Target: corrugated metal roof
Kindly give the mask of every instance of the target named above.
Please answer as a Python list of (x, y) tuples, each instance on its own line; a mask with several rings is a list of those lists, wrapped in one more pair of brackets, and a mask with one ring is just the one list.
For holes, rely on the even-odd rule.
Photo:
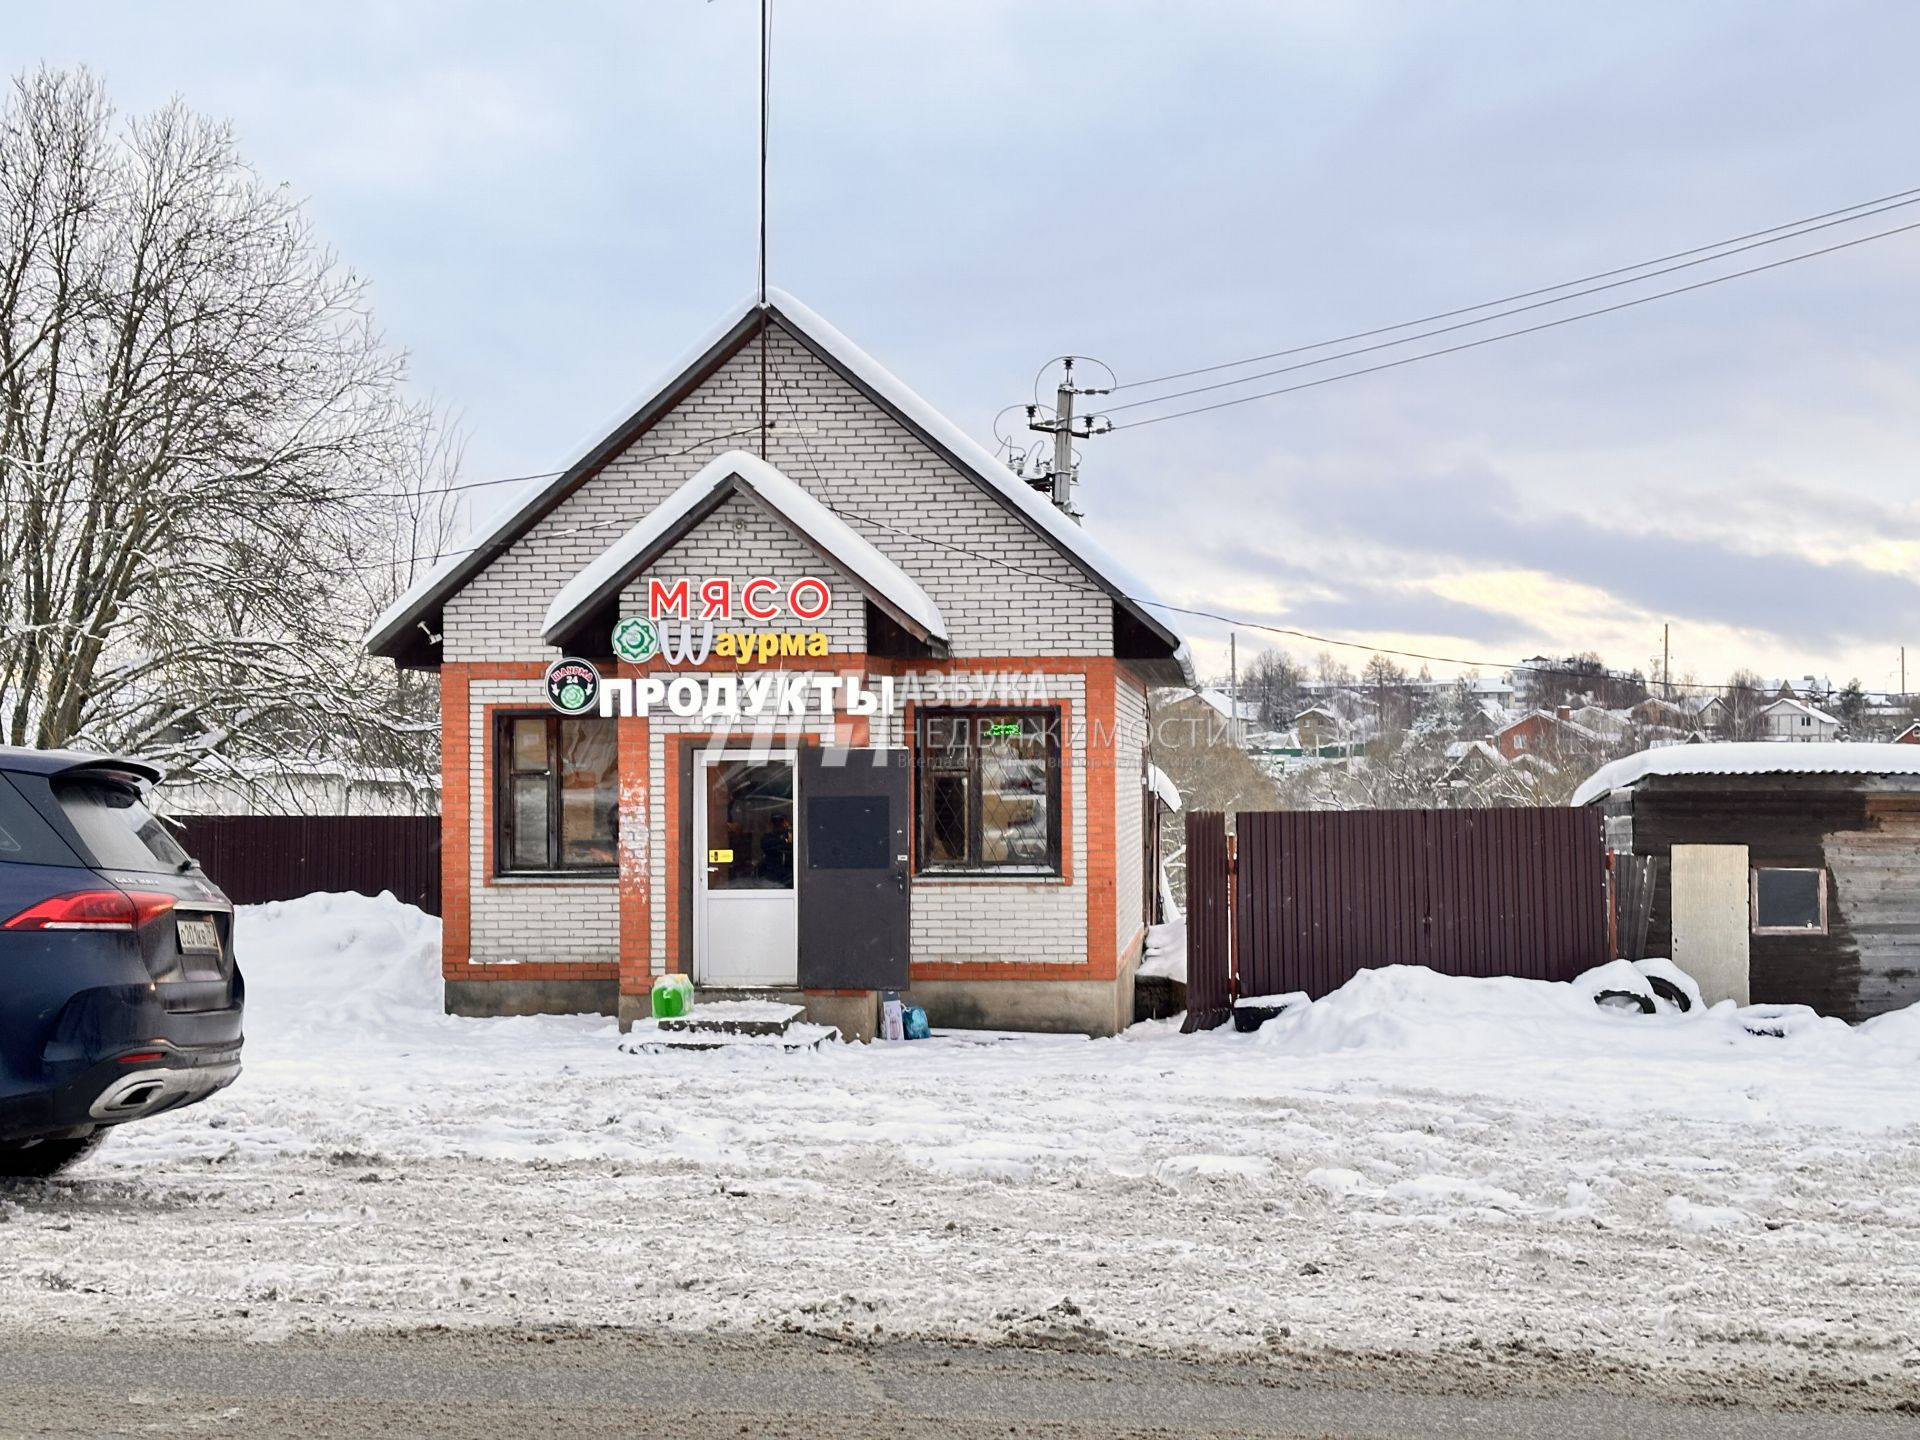
[(1576, 790), (1570, 803), (1580, 807), (1648, 777), (1679, 775), (1832, 774), (1920, 776), (1920, 747), (1864, 742), (1715, 742), (1662, 747), (1636, 753), (1601, 767)]

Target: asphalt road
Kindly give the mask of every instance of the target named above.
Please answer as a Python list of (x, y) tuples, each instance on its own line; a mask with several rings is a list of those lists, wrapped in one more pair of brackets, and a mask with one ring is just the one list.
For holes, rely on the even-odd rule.
[(1040, 1349), (977, 1349), (920, 1342), (851, 1347), (795, 1335), (729, 1339), (615, 1331), (578, 1333), (430, 1331), (250, 1343), (108, 1336), (79, 1339), (8, 1337), (0, 1347), (0, 1436), (266, 1436), (573, 1437), (802, 1436), (1287, 1437), (1469, 1437), (1473, 1440), (1619, 1440), (1623, 1437), (1714, 1437), (1718, 1440), (1845, 1440), (1914, 1435), (1915, 1416), (1854, 1411), (1774, 1411), (1595, 1393), (1476, 1394), (1461, 1385), (1398, 1389), (1379, 1372), (1302, 1371), (1259, 1364), (1197, 1363)]

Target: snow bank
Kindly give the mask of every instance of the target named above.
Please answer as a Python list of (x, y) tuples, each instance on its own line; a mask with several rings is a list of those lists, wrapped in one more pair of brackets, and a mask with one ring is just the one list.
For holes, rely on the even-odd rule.
[(1186, 925), (1184, 917), (1178, 917), (1172, 921), (1149, 927), (1144, 947), (1143, 958), (1136, 973), (1142, 977), (1166, 977), (1185, 985), (1187, 977)]
[[(1356, 1050), (1421, 1057), (1434, 1063), (1433, 1079), (1451, 1078), (1445, 1062), (1496, 1056), (1548, 1066), (1583, 1057), (1769, 1062), (1775, 1059), (1852, 1068), (1920, 1065), (1920, 1006), (1853, 1026), (1799, 1006), (1737, 1005), (1730, 1001), (1684, 1013), (1663, 1004), (1655, 1015), (1597, 1006), (1593, 997), (1608, 990), (1650, 995), (1642, 970), (1617, 960), (1565, 983), (1512, 977), (1458, 977), (1404, 964), (1362, 971), (1328, 997), (1273, 1018), (1257, 1032), (1258, 1043), (1303, 1058)], [(1660, 974), (1678, 976), (1693, 993), (1692, 981), (1668, 962), (1659, 963)]]
[(247, 1028), (254, 1045), (277, 1035), (317, 1029), (346, 1031), (365, 1036), (444, 1017), (440, 964), (441, 922), (385, 892), (375, 898), (353, 893), (316, 893), (291, 901), (239, 907), (235, 924), (235, 949), (248, 986)]

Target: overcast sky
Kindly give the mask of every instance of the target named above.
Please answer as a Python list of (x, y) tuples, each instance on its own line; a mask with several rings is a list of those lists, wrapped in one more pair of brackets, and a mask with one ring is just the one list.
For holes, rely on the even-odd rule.
[[(1920, 186), (1919, 6), (1905, 3), (1284, 4), (776, 1), (772, 274), (983, 440), (1053, 354), (1097, 355), (1126, 381), (1398, 323)], [(1671, 621), (1675, 675), (1825, 670), (1888, 687), (1909, 639), (1920, 689), (1920, 231), (1635, 309), (1387, 372), (1099, 438), (1082, 448), (1088, 525), (1169, 601), (1376, 644), (1505, 663), (1545, 650), (1596, 649), (1616, 666), (1647, 665)], [(752, 287), (757, 15), (753, 0), (650, 0), (644, 4), (183, 4), (16, 7), (4, 40), (10, 66), (87, 63), (126, 109), (175, 95), (233, 122), (253, 164), (303, 194), (323, 235), (372, 280), (379, 321), (413, 356), (416, 381), (465, 416), (468, 478), (552, 469)], [(1722, 268), (1920, 220), (1920, 205)], [(1224, 627), (1185, 622), (1208, 666), (1224, 654)], [(1243, 630), (1242, 647), (1316, 648)]]

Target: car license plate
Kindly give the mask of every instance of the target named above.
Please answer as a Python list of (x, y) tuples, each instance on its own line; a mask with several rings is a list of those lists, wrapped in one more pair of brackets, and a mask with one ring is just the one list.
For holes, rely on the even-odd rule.
[(215, 922), (210, 919), (196, 919), (177, 917), (178, 943), (182, 951), (219, 951), (219, 937)]

